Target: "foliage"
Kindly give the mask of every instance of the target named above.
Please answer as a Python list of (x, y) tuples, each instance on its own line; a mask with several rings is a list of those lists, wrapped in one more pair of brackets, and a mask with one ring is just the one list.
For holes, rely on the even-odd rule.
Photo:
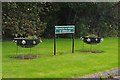
[(90, 37), (97, 38), (98, 36), (94, 34), (90, 34), (84, 37)]
[(29, 36), (25, 38), (29, 39), (37, 39), (37, 36), (35, 34), (34, 36)]
[[(3, 30), (7, 36), (11, 34), (11, 35), (16, 36), (25, 36), (33, 34), (40, 35), (38, 36), (42, 35), (44, 37), (50, 37), (50, 38), (54, 36), (54, 26), (59, 25), (74, 25), (76, 26), (76, 30), (75, 35), (76, 37), (85, 36), (85, 35), (93, 33), (101, 37), (118, 36), (118, 27), (119, 23), (118, 22), (120, 18), (116, 15), (120, 15), (118, 14), (118, 10), (116, 8), (116, 4), (120, 4), (116, 2), (117, 3), (109, 2), (111, 3), (103, 2), (105, 3), (99, 2), (101, 3), (93, 2), (88, 2), (90, 3), (82, 2), (76, 2), (72, 3), (68, 2), (67, 3), (63, 2), (58, 3), (56, 2), (46, 2), (32, 3), (26, 2), (28, 3), (19, 3), (15, 2), (17, 3), (3, 3)], [(6, 32), (10, 31), (9, 32), (9, 33)]]
[[(114, 13), (115, 13), (114, 10), (114, 5), (117, 3), (98, 3), (94, 2), (86, 3), (71, 3), (67, 2), (69, 3), (51, 3), (50, 7), (51, 6), (52, 6), (52, 10), (48, 10), (50, 11), (46, 13), (49, 15), (42, 16), (47, 17), (48, 21), (48, 25), (47, 26), (51, 29), (46, 28), (46, 32), (44, 33), (49, 34), (49, 30), (51, 35), (55, 34), (54, 33), (54, 26), (57, 25), (75, 25), (76, 27), (76, 32), (75, 34), (77, 37), (84, 36), (87, 34), (91, 33), (95, 33), (97, 35), (101, 37), (102, 35), (102, 37), (113, 36), (117, 36), (118, 34), (118, 19), (116, 19)], [(45, 17), (44, 19), (46, 20)], [(49, 21), (50, 19), (50, 23)]]
[(39, 36), (43, 33), (45, 28), (46, 28), (46, 23), (45, 23), (40, 20), (40, 16), (38, 15), (42, 12), (41, 11), (42, 8), (40, 3), (3, 3), (3, 30), (6, 35), (10, 35), (16, 37), (25, 37), (30, 35), (34, 35)]

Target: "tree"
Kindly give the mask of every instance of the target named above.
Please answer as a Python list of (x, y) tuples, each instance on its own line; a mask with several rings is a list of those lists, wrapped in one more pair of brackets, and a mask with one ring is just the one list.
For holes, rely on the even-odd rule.
[[(76, 30), (75, 35), (77, 37), (84, 36), (88, 34), (93, 33), (101, 37), (116, 36), (118, 35), (118, 24), (119, 18), (117, 18), (115, 13), (119, 12), (113, 9), (115, 9), (114, 6), (119, 3), (115, 3), (111, 2), (109, 3), (105, 3), (99, 2), (101, 3), (93, 2), (88, 2), (90, 3), (82, 2), (77, 2), (73, 3), (67, 2), (68, 3), (62, 2), (58, 3), (54, 2), (42, 2), (38, 3), (3, 3), (3, 30), (5, 31), (5, 35), (9, 29), (9, 33), (13, 36), (15, 36), (15, 34), (22, 36), (26, 36), (27, 33), (31, 34), (35, 34), (39, 36), (41, 35), (44, 37), (53, 37), (54, 35), (54, 27), (57, 25), (74, 25), (76, 26)], [(68, 36), (69, 38), (69, 35)]]
[(46, 23), (41, 21), (40, 18), (39, 14), (43, 12), (42, 11), (41, 3), (17, 3), (13, 2), (11, 3), (3, 3), (3, 27), (4, 35), (10, 37), (8, 36), (13, 37), (26, 37), (30, 35), (34, 35), (41, 36), (41, 35), (44, 31), (44, 30), (46, 27)]
[(118, 29), (118, 25), (115, 24), (119, 22), (115, 18), (113, 6), (117, 3), (99, 3), (95, 2), (85, 3), (81, 2), (77, 3), (73, 3), (67, 2), (69, 3), (60, 2), (62, 3), (44, 3), (45, 7), (50, 7), (48, 11), (44, 9), (45, 15), (43, 13), (42, 15), (44, 19), (40, 19), (46, 21), (47, 21), (48, 26), (47, 24), (46, 32), (44, 34), (46, 37), (49, 33), (49, 35), (53, 35), (54, 33), (54, 26), (57, 25), (75, 25), (76, 27), (76, 31), (75, 35), (78, 37), (87, 35), (88, 34), (93, 33), (101, 37), (112, 36), (117, 36)]

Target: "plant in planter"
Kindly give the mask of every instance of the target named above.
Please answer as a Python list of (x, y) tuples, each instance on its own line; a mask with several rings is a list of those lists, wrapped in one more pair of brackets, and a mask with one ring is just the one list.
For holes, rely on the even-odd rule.
[(101, 38), (94, 34), (90, 34), (90, 35), (83, 37), (80, 38), (86, 43), (89, 44), (97, 44), (103, 41), (103, 38)]
[[(99, 53), (103, 52), (104, 51), (92, 49), (92, 45), (98, 44), (102, 42), (103, 40), (103, 38), (101, 38), (94, 34), (90, 34), (90, 35), (82, 37), (81, 38), (83, 42), (83, 48), (81, 49), (84, 49), (84, 43), (90, 44), (90, 46), (91, 44), (90, 49), (85, 50), (81, 50), (81, 52), (86, 52)], [(100, 46), (99, 44), (99, 48), (100, 50)]]
[(33, 47), (37, 45), (41, 42), (42, 42), (41, 38), (37, 38), (37, 36), (35, 35), (31, 36), (30, 36), (23, 38), (14, 38), (15, 41), (18, 46), (25, 48), (29, 48)]
[[(16, 43), (17, 44), (16, 55), (14, 58), (23, 59), (34, 59), (36, 57), (37, 59), (38, 55), (31, 55), (31, 48), (37, 45), (41, 42), (42, 42), (41, 38), (39, 38), (35, 35), (31, 36), (33, 35), (29, 35), (29, 36), (22, 38), (14, 38), (14, 40)], [(21, 57), (21, 55), (17, 55), (18, 51), (18, 46), (22, 47), (23, 48), (30, 48), (30, 56), (28, 55), (24, 55), (24, 53)]]

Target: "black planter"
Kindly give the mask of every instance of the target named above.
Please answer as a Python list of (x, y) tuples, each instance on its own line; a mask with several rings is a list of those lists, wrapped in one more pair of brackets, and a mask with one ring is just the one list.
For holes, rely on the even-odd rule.
[(81, 38), (85, 43), (90, 44), (97, 44), (102, 42), (103, 40), (103, 38), (96, 37), (98, 38), (90, 37), (81, 37)]
[(40, 43), (40, 39), (32, 39), (20, 38), (14, 38), (14, 40), (18, 46), (25, 48), (31, 48), (39, 44)]

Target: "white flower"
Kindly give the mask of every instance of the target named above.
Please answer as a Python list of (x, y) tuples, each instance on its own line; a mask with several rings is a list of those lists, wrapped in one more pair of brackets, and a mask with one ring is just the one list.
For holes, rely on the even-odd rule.
[(84, 40), (84, 38), (82, 37), (79, 39)]
[(40, 39), (41, 44), (42, 42), (42, 40)]
[(97, 41), (99, 39), (96, 38), (95, 40)]
[(22, 40), (22, 44), (26, 44), (26, 41), (24, 40)]
[(103, 38), (101, 38), (101, 43), (103, 40)]
[(33, 44), (36, 44), (36, 41), (33, 41)]
[(91, 40), (92, 39), (88, 38), (87, 41), (90, 42)]
[(17, 40), (13, 41), (17, 43)]

